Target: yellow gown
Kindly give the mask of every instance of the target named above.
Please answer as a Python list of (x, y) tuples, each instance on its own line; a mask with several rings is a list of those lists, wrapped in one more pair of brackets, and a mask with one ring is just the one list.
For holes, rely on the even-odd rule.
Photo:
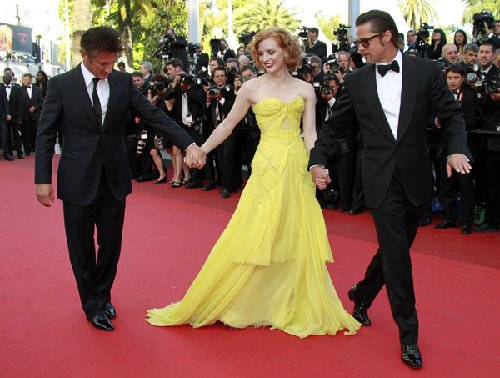
[(212, 324), (218, 321), (235, 328), (243, 328), (251, 326), (270, 326), (301, 338), (311, 335), (335, 335), (338, 330), (346, 330), (345, 334), (354, 335), (361, 325), (345, 311), (336, 293), (326, 266), (326, 262), (333, 262), (322, 211), (315, 197), (315, 187), (307, 168), (308, 154), (300, 133), (300, 121), (305, 101), (300, 96), (288, 103), (276, 98), (268, 98), (256, 104), (253, 109), (261, 132), (261, 139), (252, 163), (253, 172), (244, 190), (233, 216), (183, 299), (164, 308), (149, 310), (147, 320), (151, 325), (162, 326), (189, 324), (196, 328)]

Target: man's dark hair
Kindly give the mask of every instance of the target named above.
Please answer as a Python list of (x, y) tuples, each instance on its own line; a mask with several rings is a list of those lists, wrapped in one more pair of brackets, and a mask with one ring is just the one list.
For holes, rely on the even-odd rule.
[(24, 74), (23, 72), (22, 77), (29, 77), (31, 80), (33, 77), (33, 75), (31, 73), (27, 72), (25, 73)]
[(165, 83), (169, 82), (168, 81), (168, 80), (164, 75), (160, 74), (156, 74), (152, 76), (151, 81), (152, 82), (158, 81), (158, 79), (159, 79)]
[(125, 69), (126, 66), (124, 62), (118, 62), (117, 65), (117, 67), (124, 67)]
[(167, 61), (165, 66), (171, 65), (175, 68), (180, 67), (182, 71), (183, 69), (183, 64), (181, 60), (176, 58)]
[(316, 34), (317, 37), (319, 35), (319, 31), (318, 28), (308, 28), (308, 32), (309, 31)]
[[(367, 23), (371, 23), (372, 28), (372, 32), (377, 33), (383, 33), (387, 31), (390, 31), (392, 35), (391, 41), (396, 48), (400, 49), (404, 49), (404, 43), (400, 38), (396, 24), (390, 14), (386, 12), (378, 10), (372, 10), (362, 14), (356, 19), (356, 27)], [(383, 36), (379, 36), (380, 40)]]
[(218, 67), (213, 70), (213, 74), (211, 75), (215, 75), (215, 72), (218, 71), (223, 71), (226, 76), (227, 76), (227, 72), (225, 68), (220, 66)]
[(250, 64), (246, 64), (248, 65), (243, 66), (241, 70), (241, 73), (247, 70), (251, 70), (253, 74), (257, 72), (256, 68), (252, 65)]
[(226, 64), (230, 62), (234, 62), (238, 63), (238, 59), (236, 58), (229, 58), (226, 60)]
[(219, 67), (225, 66), (223, 65), (225, 64), (223, 59), (218, 57), (213, 57), (210, 61), (210, 62), (214, 60), (216, 60)]
[(491, 46), (492, 51), (494, 54), (496, 50), (494, 45), (492, 43), (488, 42), (483, 42), (480, 47), (487, 46)]
[(12, 77), (14, 77), (14, 73), (12, 69), (9, 67), (5, 67), (3, 71), (4, 74), (8, 72), (12, 74)]
[(463, 78), (465, 75), (465, 70), (463, 66), (461, 64), (455, 63), (446, 68), (446, 75), (450, 72), (457, 73), (461, 75)]
[(141, 72), (135, 71), (131, 73), (132, 77), (139, 77), (143, 78), (143, 76)]
[(120, 40), (120, 33), (111, 27), (104, 27), (89, 28), (82, 36), (80, 44), (81, 44), (81, 51), (86, 53), (90, 59), (97, 56), (100, 52), (115, 52), (117, 53), (122, 51), (122, 44)]

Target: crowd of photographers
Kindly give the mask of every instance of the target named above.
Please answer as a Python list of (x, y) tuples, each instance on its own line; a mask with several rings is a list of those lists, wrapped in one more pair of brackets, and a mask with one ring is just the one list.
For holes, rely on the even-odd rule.
[[(442, 222), (433, 224), (436, 229), (457, 228), (457, 220), (464, 234), (470, 234), (479, 212), (484, 219), (481, 225), (475, 228), (479, 232), (498, 231), (500, 220), (500, 92), (497, 87), (500, 50), (500, 21), (496, 22), (488, 11), (474, 15), (474, 31), (469, 41), (465, 32), (460, 30), (455, 33), (453, 43), (447, 43), (445, 32), (425, 24), (417, 31), (411, 30), (406, 34), (407, 46), (404, 53), (435, 60), (440, 65), (449, 87), (462, 109), (467, 126), (469, 147), (473, 157), (473, 172), (467, 175), (454, 175), (449, 179), (446, 174), (446, 140), (436, 116), (429, 119), (429, 139), (435, 175), (435, 197), (429, 199), (428, 209), (421, 222), (421, 226), (431, 225), (433, 210), (442, 204), (443, 214)], [(160, 106), (201, 145), (229, 113), (243, 83), (265, 73), (257, 71), (250, 61), (246, 46), (252, 40), (253, 32), (240, 36), (241, 47), (234, 53), (223, 39), (211, 40), (212, 55), (204, 53), (202, 44), (189, 44), (169, 28), (157, 50), (158, 57), (169, 58), (163, 68), (163, 74), (152, 75), (152, 66), (146, 62), (141, 66), (141, 71), (133, 74), (137, 86), (155, 105)], [(171, 184), (173, 188), (199, 189), (203, 191), (218, 189), (223, 199), (242, 188), (244, 165), (251, 175), (251, 164), (260, 136), (254, 113), (250, 110), (227, 140), (208, 156), (208, 162), (203, 170), (189, 169), (182, 163), (182, 152), (131, 114), (126, 137), (129, 149), (132, 175), (136, 180), (163, 183), (167, 180), (161, 157), (161, 150), (166, 149), (172, 157), (174, 175)], [(318, 28), (302, 28), (299, 33), (304, 49), (304, 60), (291, 74), (312, 84), (317, 95), (316, 122), (318, 133), (336, 105), (336, 99), (341, 95), (344, 76), (364, 65), (355, 44), (349, 41), (347, 27), (341, 25), (335, 32), (338, 42), (333, 47), (334, 54), (327, 56), (327, 45), (318, 39)], [(318, 197), (322, 207), (354, 215), (362, 213), (365, 208), (361, 171), (363, 136), (359, 128), (354, 125), (346, 130), (344, 137), (339, 140), (328, 166), (332, 182)]]

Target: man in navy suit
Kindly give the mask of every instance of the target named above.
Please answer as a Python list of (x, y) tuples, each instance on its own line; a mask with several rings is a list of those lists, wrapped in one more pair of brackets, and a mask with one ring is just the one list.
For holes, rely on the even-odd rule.
[(447, 172), (450, 177), (453, 169), (462, 174), (470, 172), (471, 167), (468, 161), (467, 135), (462, 113), (452, 93), (448, 88), (438, 65), (433, 61), (414, 57), (400, 52), (404, 45), (399, 37), (396, 25), (389, 13), (373, 10), (359, 16), (356, 21), (358, 50), (370, 64), (345, 76), (345, 84), (337, 106), (328, 121), (324, 124), (320, 135), (311, 153), (309, 165), (313, 179), (319, 188), (323, 189), (329, 181), (328, 173), (323, 167), (345, 129), (353, 127), (359, 123), (363, 134), (364, 144), (362, 167), (366, 206), (372, 209), (379, 244), (379, 248), (368, 267), (364, 278), (348, 292), (349, 297), (355, 304), (353, 315), (365, 327), (371, 324), (366, 311), (385, 284), (387, 290), (393, 317), (399, 328), (402, 362), (413, 368), (422, 368), (422, 360), (418, 345), (418, 324), (413, 283), (410, 250), (427, 200), (432, 194), (432, 181), (431, 160), (428, 146), (427, 125), (432, 110), (438, 118), (447, 138), (448, 150)]
[[(41, 205), (50, 207), (54, 199), (52, 184), (52, 160), (58, 125), (61, 125), (64, 136), (62, 153), (59, 163), (57, 176), (58, 196), (63, 202), (64, 218), (69, 254), (83, 309), (87, 318), (95, 328), (110, 331), (115, 328), (109, 319), (116, 317), (116, 311), (111, 302), (111, 289), (116, 273), (121, 248), (126, 196), (131, 193), (132, 188), (125, 141), (123, 136), (127, 115), (129, 110), (165, 135), (181, 149), (186, 151), (189, 165), (193, 156), (201, 168), (203, 163), (199, 149), (190, 137), (160, 109), (152, 105), (137, 89), (129, 73), (113, 70), (117, 54), (122, 48), (118, 32), (111, 28), (102, 27), (86, 30), (81, 39), (82, 63), (75, 68), (50, 80), (38, 131), (35, 170), (36, 196)], [(97, 262), (94, 241), (94, 228), (97, 228)]]

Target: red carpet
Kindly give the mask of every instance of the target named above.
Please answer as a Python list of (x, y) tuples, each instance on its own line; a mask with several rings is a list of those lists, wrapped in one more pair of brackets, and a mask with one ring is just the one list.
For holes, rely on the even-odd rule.
[[(302, 340), (279, 331), (264, 329), (232, 330), (219, 324), (195, 330), (188, 326), (161, 328), (151, 326), (144, 321), (147, 309), (166, 305), (181, 298), (197, 273), (235, 208), (239, 194), (222, 201), (217, 191), (204, 192), (148, 183), (134, 183), (134, 193), (128, 198), (122, 255), (113, 291), (113, 303), (117, 309), (116, 331), (108, 333), (95, 330), (85, 320), (80, 304), (66, 249), (61, 202), (57, 200), (51, 209), (44, 208), (35, 201), (33, 180), (33, 157), (9, 162), (0, 159), (0, 181), (2, 190), (0, 232), (0, 299), (0, 377), (137, 377), (148, 376), (171, 377), (390, 377), (416, 375), (431, 377), (498, 377), (499, 333), (497, 289), (500, 285), (500, 234), (461, 235), (459, 229), (439, 231), (429, 227), (420, 230), (412, 252), (420, 327), (420, 345), (425, 366), (421, 372), (413, 372), (399, 361), (398, 328), (392, 320), (386, 295), (383, 291), (370, 310), (373, 327), (362, 328), (356, 336), (312, 336)], [(348, 288), (360, 278), (376, 249), (376, 237), (371, 217), (366, 214), (354, 216), (327, 210), (325, 214), (335, 261), (329, 268), (341, 299), (349, 310), (353, 309), (346, 295)]]

